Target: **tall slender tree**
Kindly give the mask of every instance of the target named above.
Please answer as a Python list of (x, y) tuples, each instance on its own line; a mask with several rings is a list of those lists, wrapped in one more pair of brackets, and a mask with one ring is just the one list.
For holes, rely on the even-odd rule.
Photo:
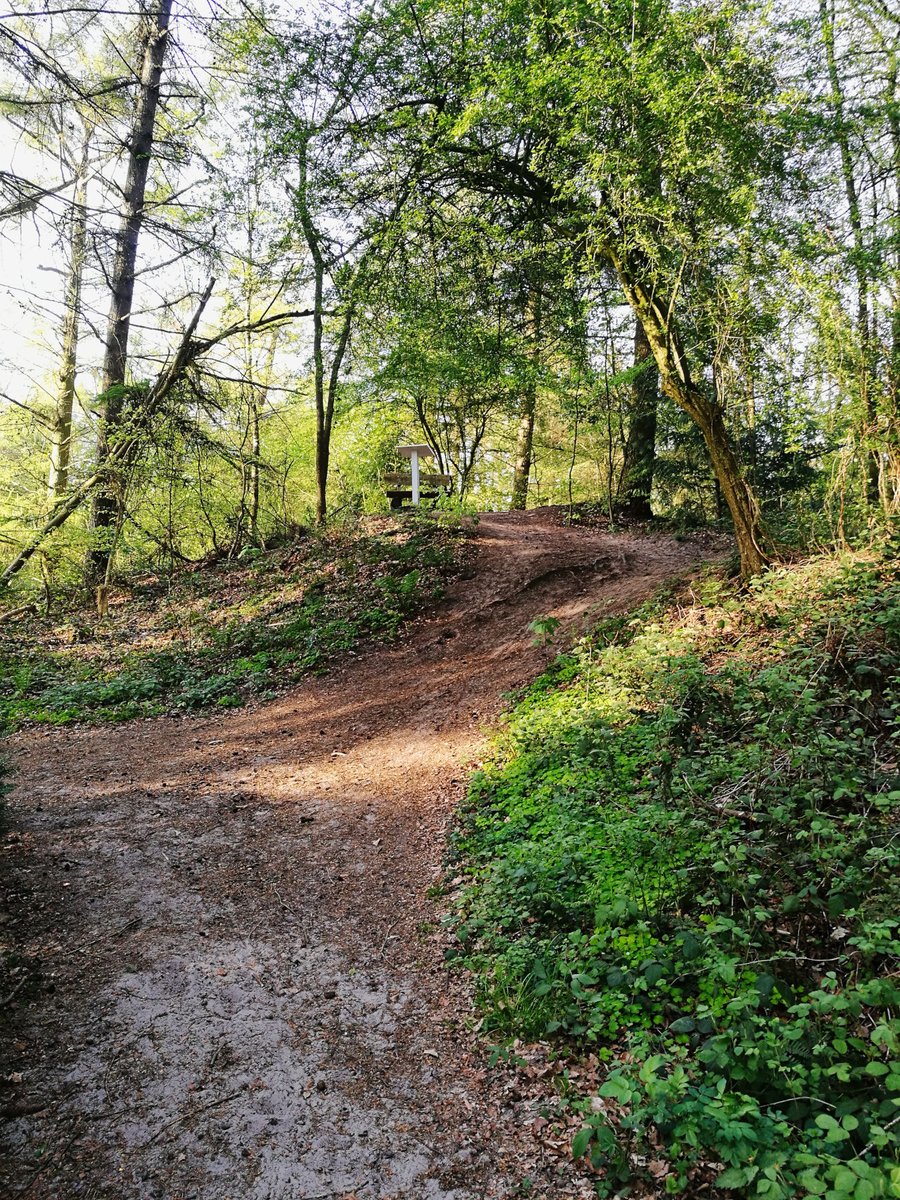
[[(172, 0), (157, 0), (153, 7), (142, 8), (139, 23), (139, 53), (138, 86), (133, 123), (127, 149), (127, 171), (122, 193), (121, 220), (110, 279), (111, 298), (102, 368), (97, 455), (100, 466), (109, 456), (111, 446), (122, 432), (125, 405), (128, 353), (140, 234), (144, 219), (148, 175), (154, 151), (154, 137), (164, 63), (169, 40)], [(122, 506), (122, 471), (108, 476), (105, 486), (94, 494), (92, 518), (94, 538), (88, 561), (89, 574), (94, 583), (104, 580), (110, 572), (112, 543)]]
[(51, 420), (48, 483), (48, 501), (55, 504), (66, 492), (68, 485), (77, 366), (78, 343), (81, 320), (81, 299), (87, 240), (87, 195), (92, 127), (86, 123), (83, 129), (81, 149), (75, 168), (75, 180), (68, 239), (69, 260), (67, 270), (57, 395)]
[(538, 378), (541, 362), (541, 346), (543, 299), (539, 285), (528, 288), (525, 306), (525, 338), (527, 361), (517, 430), (512, 493), (512, 508), (522, 510), (526, 509), (533, 458), (533, 448), (538, 386)]
[(853, 251), (849, 258), (855, 278), (856, 299), (857, 383), (861, 418), (860, 441), (865, 448), (865, 497), (870, 504), (877, 504), (879, 497), (879, 462), (877, 450), (873, 444), (876, 433), (877, 411), (873, 357), (873, 342), (870, 269), (864, 225), (863, 207), (857, 180), (857, 163), (852, 143), (844, 84), (841, 75), (835, 36), (835, 0), (819, 0), (818, 10), (821, 37), (824, 44), (830, 89), (830, 102), (833, 112), (832, 136), (839, 152), (840, 172), (846, 202)]

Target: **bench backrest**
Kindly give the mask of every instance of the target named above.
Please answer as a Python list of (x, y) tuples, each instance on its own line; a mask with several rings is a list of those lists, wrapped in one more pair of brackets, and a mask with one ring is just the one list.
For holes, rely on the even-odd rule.
[[(430, 473), (419, 472), (420, 485), (431, 486), (450, 486), (452, 482), (452, 476), (448, 474)], [(383, 481), (388, 485), (411, 485), (411, 474), (400, 472), (385, 472)]]

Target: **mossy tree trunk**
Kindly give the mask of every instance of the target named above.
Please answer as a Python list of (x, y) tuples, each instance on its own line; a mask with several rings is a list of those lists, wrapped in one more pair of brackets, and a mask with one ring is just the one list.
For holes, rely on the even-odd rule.
[(633, 380), (628, 431), (625, 448), (618, 507), (624, 515), (640, 519), (652, 518), (651, 496), (655, 466), (659, 374), (648, 338), (640, 320), (636, 318), (634, 340), (634, 366), (639, 372)]
[(670, 317), (671, 309), (662, 296), (646, 283), (638, 266), (623, 253), (607, 246), (606, 253), (617, 274), (628, 302), (644, 329), (659, 371), (661, 388), (694, 422), (702, 433), (713, 468), (731, 517), (740, 560), (742, 577), (748, 578), (764, 569), (769, 560), (763, 546), (764, 539), (758, 504), (748, 481), (744, 478), (725, 423), (723, 409), (692, 378), (685, 352)]

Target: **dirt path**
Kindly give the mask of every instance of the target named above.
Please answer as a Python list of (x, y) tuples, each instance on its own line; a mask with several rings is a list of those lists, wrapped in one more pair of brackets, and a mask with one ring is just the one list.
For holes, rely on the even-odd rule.
[(9, 928), (43, 964), (42, 982), (10, 1027), (0, 1019), (4, 1069), (24, 1076), (0, 1089), (1, 1195), (58, 1200), (290, 1200), (506, 1197), (533, 1180), (532, 1196), (580, 1195), (577, 1182), (564, 1183), (523, 1129), (528, 1104), (507, 1084), (489, 1077), (466, 1031), (466, 993), (439, 968), (439, 946), (424, 924), (440, 912), (425, 893), (438, 877), (446, 824), (504, 692), (532, 677), (542, 662), (526, 627), (536, 615), (554, 614), (571, 625), (629, 605), (702, 556), (699, 547), (663, 539), (563, 528), (549, 511), (482, 518), (474, 578), (458, 582), (439, 613), (416, 624), (405, 644), (370, 654), (269, 704), (213, 718), (157, 719), (120, 727), (30, 732), (13, 739), (22, 782), (11, 798), (4, 881), (10, 890)]

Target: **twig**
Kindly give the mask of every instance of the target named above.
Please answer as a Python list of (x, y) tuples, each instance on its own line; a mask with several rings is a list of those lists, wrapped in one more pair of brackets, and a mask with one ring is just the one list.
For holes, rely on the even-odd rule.
[(28, 981), (27, 976), (20, 980), (8, 995), (0, 1000), (0, 1009), (9, 1006), (18, 994), (24, 987)]
[(36, 605), (33, 603), (28, 603), (0, 614), (0, 624), (2, 624), (36, 610)]
[(286, 902), (275, 884), (274, 883), (270, 885), (280, 904), (283, 909), (299, 920), (300, 916), (293, 907)]
[(144, 1149), (152, 1145), (171, 1128), (184, 1122), (201, 1113), (230, 1102), (242, 1094), (246, 1090), (242, 1087), (234, 1092), (191, 1110), (186, 1114), (175, 1118), (164, 1125), (144, 1144)]
[(379, 954), (382, 959), (384, 959), (384, 953), (388, 940), (391, 940), (392, 936), (392, 931), (402, 919), (402, 916), (399, 916), (392, 921), (384, 938), (382, 944)]
[(130, 931), (131, 930), (140, 926), (142, 923), (142, 918), (134, 918), (116, 931), (112, 933), (101, 933), (89, 941), (82, 944), (81, 949), (83, 950), (103, 940), (110, 940)]

